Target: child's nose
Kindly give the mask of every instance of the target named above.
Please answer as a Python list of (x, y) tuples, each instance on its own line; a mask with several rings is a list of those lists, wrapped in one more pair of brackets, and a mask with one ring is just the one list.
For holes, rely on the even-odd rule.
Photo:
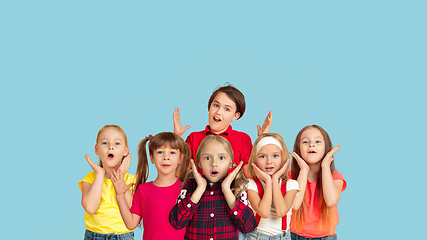
[(217, 165), (218, 167), (217, 161), (215, 160), (212, 161), (212, 166), (216, 167)]
[(109, 148), (109, 150), (113, 150), (113, 145), (110, 145)]

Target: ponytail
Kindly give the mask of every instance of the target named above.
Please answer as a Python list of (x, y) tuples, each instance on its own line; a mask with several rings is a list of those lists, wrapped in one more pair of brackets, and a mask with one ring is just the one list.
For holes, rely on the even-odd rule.
[(148, 160), (146, 150), (146, 145), (151, 136), (147, 137), (140, 141), (137, 152), (138, 152), (138, 164), (136, 174), (136, 179), (135, 183), (137, 187), (135, 188), (134, 189), (134, 193), (135, 192), (138, 186), (141, 184), (146, 182), (148, 178), (149, 173)]

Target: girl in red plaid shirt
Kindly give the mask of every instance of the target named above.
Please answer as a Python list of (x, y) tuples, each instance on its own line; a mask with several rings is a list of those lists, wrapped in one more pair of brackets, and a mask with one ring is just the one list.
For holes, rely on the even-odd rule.
[(238, 231), (245, 233), (252, 232), (256, 227), (256, 220), (249, 206), (246, 192), (246, 187), (247, 181), (244, 177), (241, 168), (242, 162), (232, 171), (232, 165), (234, 161), (232, 148), (229, 142), (224, 137), (216, 135), (208, 135), (201, 143), (196, 155), (196, 163), (191, 159), (192, 171), (186, 175), (186, 180), (176, 204), (171, 211), (169, 217), (169, 221), (175, 229), (182, 229), (186, 226), (185, 239), (204, 239), (208, 240), (227, 239), (238, 239)]

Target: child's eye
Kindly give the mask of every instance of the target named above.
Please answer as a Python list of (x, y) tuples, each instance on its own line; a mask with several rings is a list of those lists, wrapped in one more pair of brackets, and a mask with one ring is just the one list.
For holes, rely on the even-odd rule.
[(176, 154), (176, 151), (172, 151), (169, 153), (173, 154)]
[(316, 143), (321, 143), (321, 141), (317, 140)]
[(160, 150), (157, 151), (158, 154), (162, 154), (164, 152)]
[(304, 141), (301, 143), (305, 144), (309, 142), (308, 141)]
[(220, 160), (224, 160), (226, 158), (224, 156), (220, 156), (219, 158)]
[(118, 142), (116, 142), (115, 145), (120, 145), (120, 143)]
[(216, 107), (220, 106), (219, 105), (215, 103), (213, 106)]
[(228, 108), (226, 108), (225, 111), (230, 111), (230, 109)]
[(276, 154), (272, 156), (275, 158), (280, 157), (278, 156), (280, 155)]
[(265, 158), (265, 155), (260, 155), (259, 158)]
[(107, 145), (107, 142), (102, 142), (102, 145)]

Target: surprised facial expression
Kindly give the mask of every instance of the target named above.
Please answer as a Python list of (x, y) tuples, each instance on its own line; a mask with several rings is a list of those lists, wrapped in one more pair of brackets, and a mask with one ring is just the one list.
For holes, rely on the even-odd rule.
[(232, 164), (232, 160), (229, 154), (221, 143), (215, 140), (213, 140), (205, 145), (201, 153), (200, 158), (199, 166), (202, 170), (204, 175), (210, 182), (214, 183), (219, 181), (227, 175), (227, 171), (231, 168)]
[(123, 157), (128, 154), (128, 147), (125, 142), (124, 137), (117, 129), (112, 128), (108, 128), (104, 130), (99, 134), (98, 142), (95, 146), (95, 152), (99, 157), (102, 162), (104, 168), (117, 169), (121, 164)]
[(223, 132), (227, 129), (231, 122), (236, 120), (240, 117), (240, 113), (236, 113), (236, 104), (228, 97), (226, 93), (222, 92), (219, 92), (214, 99), (211, 104), (208, 115), (209, 119), (209, 124), (210, 128), (215, 134), (219, 134)]
[(317, 128), (309, 128), (303, 132), (301, 136), (301, 140), (300, 145), (301, 156), (307, 163), (307, 164), (311, 165), (320, 163), (324, 156), (325, 152), (325, 141), (322, 134), (321, 133)]

